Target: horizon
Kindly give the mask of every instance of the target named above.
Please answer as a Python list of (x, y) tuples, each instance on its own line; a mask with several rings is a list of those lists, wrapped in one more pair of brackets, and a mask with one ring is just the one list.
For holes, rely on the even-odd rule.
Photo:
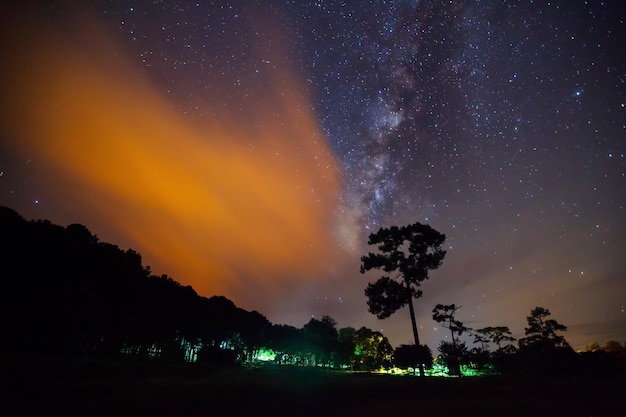
[[(578, 342), (577, 344), (572, 344), (567, 336), (570, 326), (566, 326), (567, 330), (562, 332), (565, 338), (575, 351), (583, 351), (593, 343), (597, 343), (602, 346), (609, 342), (616, 341), (621, 344), (620, 341), (610, 337), (622, 328), (626, 323), (584, 323), (574, 326), (580, 329), (576, 335)], [(470, 339), (471, 330), (477, 330), (477, 328), (468, 328), (460, 338), (466, 342), (469, 346), (477, 344)], [(182, 285), (182, 283), (167, 274), (154, 273), (148, 265), (143, 265), (149, 272), (151, 276), (156, 277), (163, 275), (167, 276)], [(18, 211), (14, 211), (27, 222), (50, 221), (47, 219), (25, 219)], [(208, 295), (196, 294), (200, 297), (210, 298), (224, 296), (221, 294), (216, 294)], [(344, 327), (352, 327), (358, 329), (365, 326), (359, 326), (358, 324), (347, 326), (342, 326), (337, 322), (337, 329)], [(114, 242), (107, 242), (102, 240), (96, 235), (92, 233), (93, 236), (98, 239), (98, 243), (106, 243), (114, 245), (119, 248)], [(525, 335), (524, 334), (512, 335), (516, 340), (510, 343), (516, 345), (519, 339)], [(309, 321), (299, 325), (292, 323), (290, 325), (300, 329)], [(335, 319), (326, 313), (319, 317), (310, 317), (318, 320), (326, 316)], [(285, 325), (288, 323), (277, 323), (269, 321), (274, 325)], [(69, 225), (56, 225), (65, 228), (69, 226)], [(134, 250), (133, 248), (119, 249), (122, 250)], [(400, 344), (397, 345), (391, 344), (394, 348), (398, 347)], [(409, 341), (401, 344), (413, 344)], [(447, 339), (447, 335), (444, 335), (443, 341)], [(436, 347), (428, 345), (432, 349), (436, 349)], [(408, 307), (404, 307), (399, 310), (405, 310)], [(258, 312), (265, 316), (262, 311), (256, 311)], [(443, 332), (449, 331), (442, 328)], [(12, 211), (12, 208), (4, 206)], [(91, 232), (86, 225), (81, 225), (86, 227)], [(141, 253), (136, 251), (141, 257)], [(596, 335), (591, 337), (588, 335)]]

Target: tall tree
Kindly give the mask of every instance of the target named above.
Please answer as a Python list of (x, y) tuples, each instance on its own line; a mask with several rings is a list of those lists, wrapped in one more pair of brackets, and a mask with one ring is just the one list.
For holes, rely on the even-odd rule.
[[(421, 282), (428, 279), (428, 271), (439, 268), (446, 253), (441, 247), (445, 240), (445, 235), (440, 233), (428, 225), (417, 223), (400, 227), (381, 228), (375, 233), (369, 235), (368, 245), (377, 245), (378, 253), (371, 253), (361, 258), (361, 273), (374, 269), (382, 270), (386, 273), (393, 273), (393, 276), (384, 275), (375, 282), (368, 285), (365, 291), (368, 301), (369, 311), (380, 319), (385, 319), (408, 304), (409, 308), (415, 345), (420, 345), (412, 299), (422, 297), (422, 292), (420, 288)], [(424, 368), (420, 364), (420, 375), (424, 377)]]
[(437, 304), (433, 310), (433, 319), (444, 327), (451, 331), (451, 343), (441, 342), (439, 350), (444, 356), (448, 365), (451, 375), (460, 375), (460, 367), (461, 357), (466, 354), (467, 349), (465, 343), (460, 343), (458, 338), (468, 329), (463, 323), (455, 318), (455, 314), (460, 308), (454, 304), (448, 305)]

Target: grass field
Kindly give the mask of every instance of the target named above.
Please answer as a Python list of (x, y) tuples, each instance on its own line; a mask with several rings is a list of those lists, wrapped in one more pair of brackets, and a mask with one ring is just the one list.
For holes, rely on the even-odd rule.
[(288, 369), (280, 368), (213, 370), (198, 368), (156, 368), (143, 366), (55, 367), (23, 369), (13, 366), (11, 373), (5, 373), (3, 379), (8, 382), (7, 399), (4, 403), (5, 410), (16, 409), (5, 416), (31, 415), (132, 416), (346, 416), (533, 416), (595, 416), (626, 416), (625, 394), (623, 378), (546, 378), (478, 377), (449, 378), (337, 373), (313, 369)]

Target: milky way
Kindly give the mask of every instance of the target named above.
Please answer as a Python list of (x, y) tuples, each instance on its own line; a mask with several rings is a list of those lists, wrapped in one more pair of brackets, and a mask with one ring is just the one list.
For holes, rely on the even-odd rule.
[[(43, 19), (70, 30), (77, 12), (94, 19), (116, 38), (129, 60), (192, 127), (212, 120), (235, 121), (251, 132), (262, 122), (253, 118), (269, 83), (278, 90), (294, 81), (284, 75), (293, 73), (307, 100), (298, 113), (312, 112), (321, 130), (314, 139), (327, 143), (340, 170), (341, 186), (332, 209), (334, 220), (324, 225), (343, 260), (329, 262), (321, 254), (312, 277), (279, 291), (274, 288), (257, 299), (243, 291), (226, 294), (244, 308), (261, 310), (273, 322), (301, 326), (312, 316), (331, 315), (343, 326), (364, 326), (383, 331), (394, 345), (411, 341), (408, 312), (402, 311), (382, 322), (367, 312), (363, 289), (376, 276), (358, 274), (360, 256), (367, 252), (367, 235), (382, 226), (422, 222), (447, 235), (444, 264), (423, 285), (424, 297), (417, 302), (418, 321), (424, 338), (433, 349), (446, 334), (435, 328), (429, 312), (438, 303), (462, 305), (458, 317), (471, 327), (506, 325), (522, 337), (526, 317), (534, 306), (548, 307), (558, 321), (570, 327), (566, 336), (576, 348), (595, 341), (626, 340), (626, 265), (623, 254), (626, 225), (626, 60), (622, 51), (626, 33), (626, 9), (620, 1), (558, 2), (455, 2), (423, 1), (341, 2), (305, 1), (141, 2), (115, 1), (90, 4), (78, 11), (70, 6), (37, 10)], [(107, 223), (76, 212), (47, 187), (45, 177), (27, 153), (18, 153), (8, 132), (0, 143), (0, 203), (14, 208), (28, 218), (45, 218), (62, 222), (82, 221), (106, 241)], [(233, 145), (247, 150), (259, 145), (258, 138), (235, 136)], [(289, 147), (296, 162), (311, 150), (294, 140)], [(314, 182), (310, 192), (326, 202), (324, 182)], [(5, 37), (3, 44), (17, 46), (21, 40)], [(194, 283), (193, 278), (173, 276), (177, 281)], [(303, 170), (302, 175), (325, 171)]]

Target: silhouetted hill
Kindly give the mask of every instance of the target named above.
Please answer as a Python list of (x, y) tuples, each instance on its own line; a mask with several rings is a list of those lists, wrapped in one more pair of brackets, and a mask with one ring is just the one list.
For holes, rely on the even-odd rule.
[(5, 333), (12, 336), (4, 339), (2, 347), (6, 357), (38, 358), (79, 355), (109, 357), (123, 356), (140, 358), (155, 357), (181, 362), (190, 352), (196, 353), (204, 346), (218, 346), (235, 333), (246, 328), (248, 319), (258, 320), (259, 313), (245, 311), (223, 296), (203, 297), (198, 295), (191, 286), (184, 286), (166, 275), (155, 276), (142, 263), (142, 256), (132, 249), (124, 250), (113, 244), (101, 241), (82, 224), (73, 224), (63, 227), (46, 220), (27, 221), (15, 211), (7, 207), (0, 207), (0, 273), (3, 288), (0, 300), (2, 311), (0, 322)]

